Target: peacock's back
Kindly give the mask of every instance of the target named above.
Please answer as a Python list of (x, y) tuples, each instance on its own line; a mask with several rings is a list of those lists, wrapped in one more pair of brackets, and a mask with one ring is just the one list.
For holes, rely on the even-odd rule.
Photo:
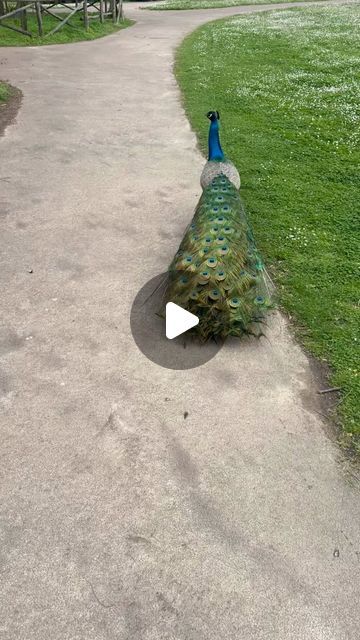
[(220, 174), (222, 174), (229, 179), (230, 182), (239, 190), (241, 182), (239, 173), (233, 163), (227, 160), (223, 162), (209, 160), (205, 165), (201, 174), (200, 181), (201, 186), (203, 190)]

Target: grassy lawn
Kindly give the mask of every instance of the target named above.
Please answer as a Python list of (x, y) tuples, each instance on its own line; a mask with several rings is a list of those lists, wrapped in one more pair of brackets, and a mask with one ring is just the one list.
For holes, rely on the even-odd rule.
[[(112, 20), (106, 20), (102, 25), (98, 19), (94, 20), (90, 20), (90, 26), (88, 31), (84, 30), (82, 18), (78, 15), (69, 20), (73, 26), (66, 25), (53, 35), (49, 37), (45, 35), (40, 38), (37, 34), (37, 24), (35, 16), (29, 14), (28, 19), (28, 30), (34, 34), (32, 38), (20, 34), (0, 26), (0, 46), (27, 46), (68, 43), (85, 40), (91, 40), (108, 35), (133, 24), (133, 21), (125, 19), (117, 25), (113, 24)], [(43, 26), (45, 34), (53, 29), (60, 22), (49, 15), (43, 15)], [(19, 19), (13, 21), (8, 20), (7, 23), (16, 26), (20, 25)]]
[[(181, 10), (198, 9), (213, 8), (262, 4), (269, 4), (285, 2), (294, 2), (298, 0), (159, 0), (158, 4), (153, 6), (143, 7), (142, 8), (150, 10)], [(305, 2), (310, 0), (302, 0)]]
[(244, 16), (210, 23), (191, 34), (178, 49), (176, 69), (188, 116), (199, 137), (201, 148), (205, 150), (208, 124), (204, 114), (210, 109), (218, 109), (222, 117), (222, 136), (224, 148), (239, 168), (242, 178), (242, 194), (258, 243), (277, 284), (281, 304), (296, 321), (294, 325), (299, 338), (308, 350), (330, 365), (333, 372), (330, 384), (341, 387), (342, 395), (338, 408), (338, 415), (344, 430), (344, 442), (355, 445), (360, 442), (359, 310), (360, 306), (359, 266), (360, 226), (359, 216), (360, 108), (359, 101), (360, 77), (358, 73), (360, 50), (360, 3), (340, 6), (305, 8)]

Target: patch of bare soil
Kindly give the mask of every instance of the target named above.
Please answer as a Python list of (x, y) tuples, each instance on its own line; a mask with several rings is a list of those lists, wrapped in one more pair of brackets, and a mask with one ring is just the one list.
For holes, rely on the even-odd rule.
[(341, 447), (343, 452), (348, 456), (349, 462), (351, 460), (359, 473), (360, 467), (359, 451), (357, 442), (353, 442), (351, 435), (342, 430), (338, 412), (338, 407), (342, 401), (342, 397), (341, 388), (335, 387), (331, 384), (331, 370), (328, 364), (315, 357), (305, 350), (310, 366), (312, 374), (312, 383), (316, 391), (314, 395), (313, 390), (302, 394), (304, 405), (323, 417), (323, 421), (324, 431), (331, 440), (336, 440)]

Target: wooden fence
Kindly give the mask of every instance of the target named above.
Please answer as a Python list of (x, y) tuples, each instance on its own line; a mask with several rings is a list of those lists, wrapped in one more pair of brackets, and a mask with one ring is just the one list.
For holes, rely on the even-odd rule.
[[(82, 15), (84, 28), (88, 31), (90, 20), (98, 19), (103, 23), (105, 19), (111, 19), (115, 25), (123, 18), (123, 0), (75, 0), (75, 2), (67, 2), (66, 1), (55, 2), (39, 0), (16, 0), (16, 8), (11, 8), (15, 3), (8, 2), (5, 0), (0, 0), (0, 27), (9, 29), (31, 38), (34, 34), (28, 30), (27, 18), (30, 13), (36, 16), (37, 31), (36, 35), (49, 37), (58, 31), (66, 24), (71, 27), (78, 28), (70, 22), (71, 18), (77, 14)], [(45, 34), (43, 26), (43, 14), (47, 14), (55, 18), (59, 23), (51, 31)], [(58, 9), (62, 7), (67, 11), (66, 15), (54, 12), (54, 8)], [(19, 17), (19, 25), (14, 26), (13, 19)], [(10, 17), (11, 23), (7, 22)]]

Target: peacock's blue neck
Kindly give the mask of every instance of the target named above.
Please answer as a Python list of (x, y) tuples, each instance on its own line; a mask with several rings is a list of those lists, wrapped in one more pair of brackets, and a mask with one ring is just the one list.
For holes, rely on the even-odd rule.
[(210, 122), (210, 125), (208, 142), (209, 150), (209, 155), (208, 157), (209, 161), (213, 160), (222, 161), (224, 158), (224, 154), (221, 147), (219, 136), (219, 128), (218, 119)]

